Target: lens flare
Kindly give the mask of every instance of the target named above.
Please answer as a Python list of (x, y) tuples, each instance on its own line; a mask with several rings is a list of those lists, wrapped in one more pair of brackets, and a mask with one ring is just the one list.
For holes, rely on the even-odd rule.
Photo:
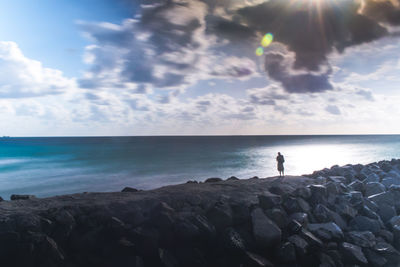
[(264, 54), (264, 50), (263, 47), (258, 47), (255, 52), (257, 56), (262, 56)]
[(264, 47), (268, 47), (272, 42), (274, 37), (272, 33), (267, 33), (263, 38), (261, 42), (261, 45)]

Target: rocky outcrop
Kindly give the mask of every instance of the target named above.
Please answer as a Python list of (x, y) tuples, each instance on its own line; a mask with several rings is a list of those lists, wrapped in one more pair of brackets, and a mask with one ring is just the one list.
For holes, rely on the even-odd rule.
[(244, 180), (211, 178), (204, 183), (194, 182), (147, 191), (133, 190), (129, 188), (117, 193), (89, 193), (69, 195), (42, 199), (29, 197), (16, 197), (13, 201), (0, 201), (0, 262), (5, 266), (144, 266), (176, 267), (181, 266), (227, 266), (231, 267), (274, 266), (400, 266), (400, 186), (396, 183), (388, 184), (389, 179), (399, 179), (400, 160), (393, 160), (364, 165), (334, 166), (306, 176)]

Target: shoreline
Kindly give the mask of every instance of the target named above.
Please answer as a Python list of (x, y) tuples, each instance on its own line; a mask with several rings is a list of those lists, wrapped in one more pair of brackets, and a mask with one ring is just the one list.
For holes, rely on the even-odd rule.
[(345, 266), (353, 265), (366, 266), (400, 266), (400, 159), (362, 165), (333, 166), (306, 176), (294, 176), (242, 179), (231, 178), (226, 180), (213, 178), (201, 183), (191, 182), (144, 191), (124, 190), (128, 192), (92, 193), (82, 193), (42, 198), (20, 196), (14, 201), (0, 201), (0, 259), (8, 266), (177, 266)]

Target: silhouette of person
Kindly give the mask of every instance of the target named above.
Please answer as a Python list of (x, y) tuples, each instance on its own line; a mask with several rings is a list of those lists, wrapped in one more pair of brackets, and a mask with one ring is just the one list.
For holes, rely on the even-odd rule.
[(279, 172), (279, 176), (281, 177), (282, 175), (284, 178), (284, 168), (283, 163), (285, 162), (284, 157), (280, 152), (278, 152), (278, 156), (276, 158), (277, 164), (277, 168)]

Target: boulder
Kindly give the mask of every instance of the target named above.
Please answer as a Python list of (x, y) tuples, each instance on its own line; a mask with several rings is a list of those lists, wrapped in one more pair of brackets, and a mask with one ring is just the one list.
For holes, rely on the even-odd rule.
[(346, 178), (343, 176), (330, 176), (327, 178), (328, 179), (326, 180), (331, 182), (340, 184), (341, 183), (346, 183)]
[(295, 245), (290, 242), (283, 243), (277, 252), (278, 260), (283, 263), (295, 263), (296, 261), (296, 249)]
[(311, 192), (310, 202), (314, 205), (321, 204), (325, 204), (327, 199), (327, 190), (325, 186), (321, 185), (310, 185), (309, 188)]
[(393, 243), (394, 247), (398, 250), (400, 250), (400, 225), (396, 225), (392, 228), (393, 234)]
[(376, 244), (376, 239), (373, 233), (369, 231), (351, 231), (346, 234), (346, 241), (348, 242), (364, 248), (371, 248), (375, 246)]
[(330, 217), (331, 212), (327, 207), (321, 204), (319, 204), (314, 208), (313, 212), (313, 216), (314, 215), (317, 221), (321, 223), (328, 222), (331, 220), (331, 215)]
[(396, 216), (392, 217), (388, 222), (388, 225), (390, 229), (393, 229), (396, 225), (400, 226), (400, 216)]
[(289, 234), (296, 234), (300, 232), (303, 227), (301, 223), (299, 223), (296, 219), (295, 221), (294, 219), (290, 221), (287, 226), (287, 231), (288, 229)]
[(394, 207), (391, 205), (384, 204), (380, 205), (378, 212), (377, 212), (380, 217), (384, 223), (385, 223), (395, 216), (396, 216), (396, 211)]
[(369, 264), (374, 267), (379, 267), (384, 266), (387, 264), (387, 260), (376, 252), (371, 249), (369, 249), (367, 248), (363, 250), (365, 255), (367, 259)]
[(392, 192), (388, 191), (386, 192), (384, 192), (370, 196), (369, 195), (368, 199), (374, 202), (379, 206), (383, 204), (392, 205), (395, 201), (394, 195)]
[(312, 224), (308, 224), (308, 229), (315, 235), (321, 239), (326, 241), (330, 241), (334, 240), (338, 241), (342, 240), (344, 236), (342, 231), (340, 227), (334, 223), (332, 222), (328, 222), (330, 223)]
[(270, 261), (263, 257), (257, 254), (250, 252), (246, 252), (246, 261), (247, 265), (245, 266), (254, 267), (272, 267), (274, 266)]
[(230, 227), (223, 232), (222, 237), (222, 244), (225, 249), (230, 253), (240, 255), (242, 255), (246, 253), (246, 247), (245, 242), (238, 232), (234, 229)]
[(306, 201), (301, 198), (288, 197), (283, 201), (283, 205), (287, 213), (288, 211), (289, 215), (290, 213), (301, 212), (309, 212), (310, 208), (310, 207)]
[(232, 176), (228, 178), (227, 181), (235, 181), (240, 180), (240, 179), (234, 176)]
[(377, 233), (381, 228), (381, 226), (378, 220), (376, 220), (363, 216), (357, 216), (352, 220), (350, 221), (349, 225), (350, 229), (357, 231), (370, 231), (373, 233)]
[(345, 203), (338, 203), (335, 207), (336, 212), (340, 215), (347, 220), (353, 219), (357, 214), (358, 213), (356, 209), (355, 209), (349, 205)]
[(280, 244), (282, 234), (280, 228), (272, 221), (268, 218), (260, 208), (256, 208), (251, 212), (253, 231), (253, 235), (257, 243), (262, 247), (272, 247)]
[(214, 225), (217, 230), (219, 229), (223, 229), (232, 225), (233, 221), (232, 211), (230, 206), (225, 203), (223, 203), (217, 202), (212, 208), (207, 211), (206, 215), (209, 221)]
[(34, 195), (25, 195), (13, 194), (10, 196), (10, 200), (14, 201), (15, 200), (25, 200), (34, 199), (37, 197)]
[(383, 178), (381, 183), (388, 188), (392, 185), (400, 185), (400, 178), (389, 177), (387, 176)]
[(358, 180), (356, 180), (354, 181), (348, 185), (352, 190), (361, 192), (365, 192), (366, 188), (365, 184)]
[(272, 194), (268, 195), (258, 195), (259, 204), (261, 208), (267, 210), (267, 209), (271, 209), (278, 205), (280, 205), (282, 201), (281, 198), (281, 196)]
[(364, 181), (365, 183), (372, 182), (378, 182), (380, 181), (380, 177), (376, 174), (375, 173), (371, 173), (367, 175)]
[(400, 253), (391, 245), (385, 242), (381, 241), (382, 242), (377, 242), (376, 246), (375, 244), (374, 250), (387, 259), (389, 262), (397, 264), (400, 262)]
[(355, 245), (350, 243), (344, 242), (340, 245), (340, 251), (343, 259), (345, 263), (352, 264), (358, 264), (363, 265), (368, 264), (368, 262), (365, 256), (362, 251), (361, 247)]
[(191, 218), (191, 222), (195, 225), (196, 225), (199, 230), (200, 234), (200, 238), (205, 241), (213, 241), (216, 235), (216, 230), (214, 226), (207, 220), (207, 218), (199, 214), (197, 214)]
[(300, 187), (296, 189), (292, 192), (292, 195), (296, 197), (300, 197), (304, 199), (309, 199), (311, 196), (311, 192), (310, 188), (306, 187)]
[(292, 244), (293, 244), (296, 251), (296, 254), (302, 257), (308, 253), (309, 245), (303, 238), (298, 235), (293, 235), (288, 237), (288, 241)]
[(285, 227), (288, 223), (288, 216), (284, 210), (279, 208), (276, 208), (272, 209), (267, 211), (266, 210), (267, 214), (278, 227), (281, 228)]
[(303, 226), (307, 226), (309, 222), (308, 215), (307, 213), (299, 212), (298, 212), (290, 215), (289, 218), (290, 220), (294, 220), (298, 222)]
[(304, 228), (302, 228), (299, 234), (310, 246), (317, 248), (322, 248), (323, 246), (323, 242), (313, 234), (309, 231)]
[(370, 196), (384, 192), (385, 192), (385, 188), (386, 189), (384, 185), (378, 182), (370, 182), (365, 185), (365, 196), (369, 197)]
[(211, 177), (213, 178), (208, 178), (203, 182), (208, 183), (220, 182), (224, 180), (223, 179), (216, 177)]
[[(394, 239), (394, 233), (391, 232), (387, 230), (383, 229), (381, 230), (377, 233), (377, 237), (379, 237), (386, 241), (388, 243), (393, 243)], [(394, 232), (394, 229), (393, 230)]]
[(135, 188), (130, 187), (126, 187), (120, 192), (138, 192), (139, 190)]

